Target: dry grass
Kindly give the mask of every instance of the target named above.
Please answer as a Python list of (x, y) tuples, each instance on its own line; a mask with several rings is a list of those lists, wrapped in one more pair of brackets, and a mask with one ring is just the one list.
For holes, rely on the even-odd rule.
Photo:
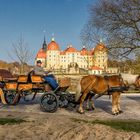
[(24, 121), (26, 120), (15, 118), (0, 118), (0, 125), (2, 125), (9, 124), (7, 125), (19, 124), (27, 121)]
[(135, 132), (140, 133), (140, 121), (128, 120), (96, 120), (90, 121), (79, 119), (73, 118), (71, 119), (75, 122), (77, 122), (81, 123), (79, 122), (89, 123), (94, 125), (95, 124), (99, 124), (106, 125), (118, 130), (121, 130), (129, 132)]

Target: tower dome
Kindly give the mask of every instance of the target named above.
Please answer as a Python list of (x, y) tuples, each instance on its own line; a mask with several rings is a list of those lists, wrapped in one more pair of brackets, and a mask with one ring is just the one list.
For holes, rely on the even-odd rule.
[(42, 47), (37, 54), (36, 58), (46, 58), (46, 53), (43, 49)]
[(60, 50), (60, 47), (59, 46), (55, 41), (53, 37), (52, 40), (48, 45), (47, 50)]
[(94, 50), (97, 51), (107, 51), (107, 49), (105, 45), (101, 42), (97, 44)]

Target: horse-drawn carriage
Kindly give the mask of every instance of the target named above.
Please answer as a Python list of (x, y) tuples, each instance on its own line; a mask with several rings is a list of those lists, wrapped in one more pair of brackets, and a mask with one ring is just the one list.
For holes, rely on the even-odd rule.
[[(26, 97), (29, 95), (33, 94), (32, 99), (30, 100), (34, 100), (38, 92), (39, 93), (43, 93), (41, 97), (40, 98), (40, 106), (42, 111), (51, 112), (55, 112), (58, 108), (59, 107), (66, 107), (71, 106), (75, 107), (78, 103), (79, 105), (79, 109), (77, 110), (81, 113), (83, 113), (84, 112), (83, 107), (83, 103), (85, 100), (89, 100), (89, 104), (90, 102), (92, 97), (99, 97), (103, 95), (112, 95), (112, 113), (116, 115), (117, 114), (121, 113), (120, 104), (120, 93), (128, 88), (120, 75), (104, 76), (100, 76), (94, 75), (84, 76), (77, 84), (77, 90), (76, 95), (80, 96), (77, 99), (79, 100), (74, 100), (76, 99), (75, 94), (70, 94), (67, 90), (70, 84), (70, 78), (65, 78), (58, 81), (59, 85), (55, 90), (47, 91), (45, 89), (45, 84), (47, 84), (43, 81), (41, 76), (36, 75), (32, 75), (24, 76), (26, 75), (21, 75), (15, 80), (3, 81), (1, 80), (2, 89), (3, 91), (5, 100), (7, 104), (11, 105), (15, 105), (19, 103), (21, 96), (26, 101), (28, 101)], [(91, 105), (94, 110), (94, 104), (92, 100)]]
[(59, 107), (67, 107), (69, 104), (74, 103), (74, 95), (69, 93), (67, 90), (70, 84), (70, 80), (69, 78), (65, 78), (59, 79), (59, 85), (55, 90), (47, 91), (45, 89), (45, 85), (48, 83), (44, 82), (44, 81), (42, 77), (38, 75), (27, 75), (29, 76), (24, 75), (20, 75), (17, 79), (11, 79), (4, 81), (1, 76), (0, 81), (1, 88), (3, 92), (5, 100), (8, 105), (14, 105), (18, 104), (21, 98), (25, 99), (23, 100), (25, 101), (29, 101), (27, 98), (28, 95), (33, 95), (31, 99), (32, 100), (34, 100), (37, 94), (39, 93), (43, 94), (42, 95), (40, 99), (40, 106), (42, 111), (51, 112), (55, 112), (58, 108)]

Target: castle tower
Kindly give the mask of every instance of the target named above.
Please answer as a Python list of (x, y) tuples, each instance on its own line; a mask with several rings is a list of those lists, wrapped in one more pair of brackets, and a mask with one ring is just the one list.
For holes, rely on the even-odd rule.
[(47, 48), (47, 45), (46, 40), (44, 35), (44, 41), (42, 47), (42, 48), (45, 52)]
[(47, 46), (45, 38), (45, 35), (44, 37), (44, 41), (42, 45), (42, 47), (38, 52), (35, 59), (35, 64), (37, 60), (41, 60), (42, 64), (42, 67), (45, 68), (46, 66), (46, 52)]
[(47, 69), (53, 68), (54, 69), (59, 69), (60, 67), (60, 47), (59, 46), (55, 41), (54, 36), (49, 44), (48, 43), (47, 50), (47, 61), (46, 59), (47, 63)]
[(89, 69), (93, 64), (93, 51), (87, 50), (87, 49), (84, 45), (80, 52), (81, 58), (81, 60), (79, 61), (80, 65), (79, 63), (80, 67), (80, 68)]
[(108, 58), (108, 51), (105, 45), (101, 42), (97, 44), (94, 50), (94, 66), (96, 66), (102, 68), (104, 70), (106, 70), (107, 66)]

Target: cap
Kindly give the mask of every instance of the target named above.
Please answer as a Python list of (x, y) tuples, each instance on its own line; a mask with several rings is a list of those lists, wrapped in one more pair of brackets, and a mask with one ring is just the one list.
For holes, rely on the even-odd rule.
[(37, 63), (42, 63), (41, 60), (37, 60)]

